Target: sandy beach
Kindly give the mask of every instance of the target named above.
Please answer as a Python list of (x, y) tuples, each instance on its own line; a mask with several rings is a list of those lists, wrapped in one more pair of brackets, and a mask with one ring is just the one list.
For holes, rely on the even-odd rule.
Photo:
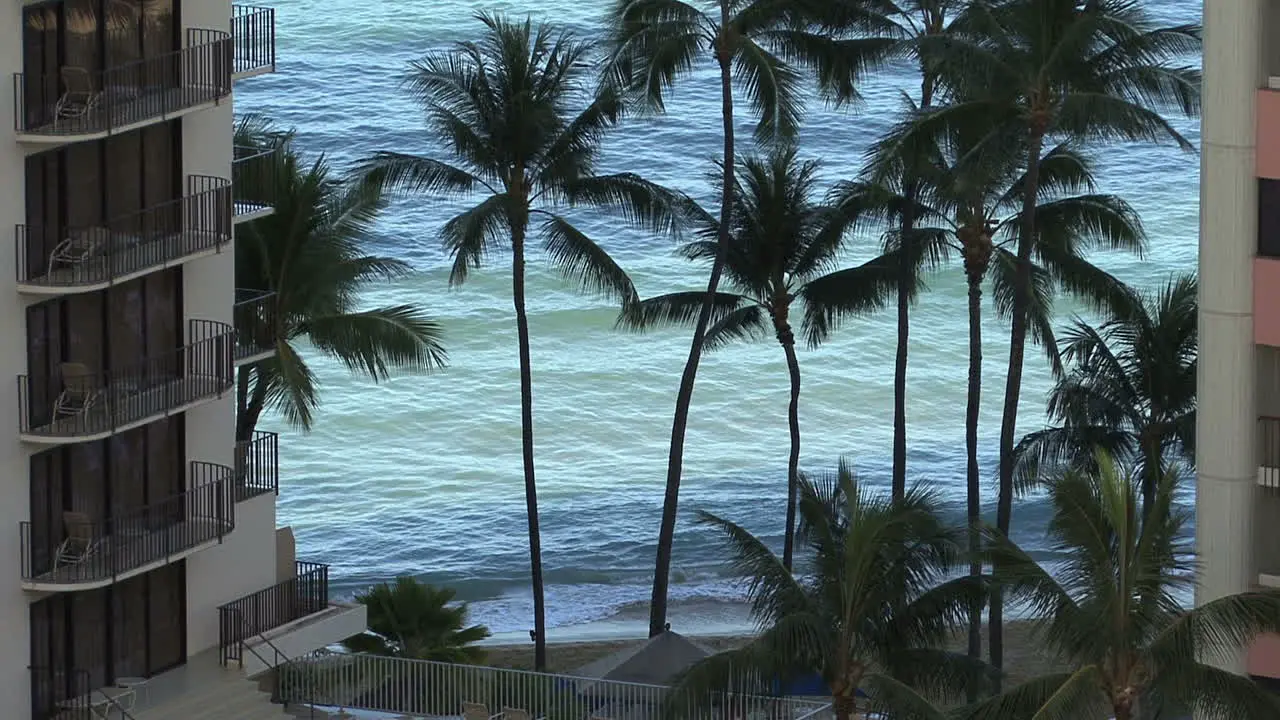
[[(568, 674), (593, 661), (624, 649), (641, 645), (644, 641), (633, 636), (632, 639), (607, 638), (595, 639), (568, 639), (548, 642), (548, 668), (550, 672)], [(1016, 621), (1008, 624), (1005, 635), (1006, 649), (1005, 667), (1012, 681), (1016, 683), (1033, 677), (1063, 669), (1052, 658), (1045, 655), (1030, 636), (1029, 623)], [(498, 644), (486, 645), (487, 664), (497, 667), (529, 670), (533, 669), (533, 644), (527, 641), (523, 643)], [(721, 651), (739, 646), (750, 639), (748, 635), (702, 635), (690, 633), (691, 637), (709, 650)], [(958, 636), (952, 649), (963, 650), (964, 639)]]

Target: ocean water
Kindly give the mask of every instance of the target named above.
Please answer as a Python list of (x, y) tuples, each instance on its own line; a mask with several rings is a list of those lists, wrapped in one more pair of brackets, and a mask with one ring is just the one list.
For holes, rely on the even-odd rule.
[[(401, 375), (381, 385), (350, 376), (337, 364), (314, 358), (324, 404), (313, 433), (301, 434), (270, 418), (265, 425), (282, 432), (279, 522), (295, 528), (301, 558), (330, 562), (338, 593), (348, 595), (376, 581), (407, 573), (453, 587), (472, 604), (473, 617), (500, 633), (521, 633), (532, 624), (520, 451), (517, 357), (507, 261), (501, 257), (453, 291), (435, 232), (464, 205), (444, 196), (397, 200), (381, 220), (376, 252), (406, 259), (418, 270), (411, 278), (369, 290), (368, 304), (420, 302), (444, 325), (452, 365), (442, 373)], [(639, 621), (645, 613), (665, 476), (671, 413), (689, 339), (687, 329), (636, 335), (613, 330), (614, 307), (576, 292), (534, 256), (529, 279), (536, 444), (549, 624), (563, 633), (605, 622)], [(237, 111), (262, 112), (297, 130), (298, 147), (342, 167), (375, 149), (441, 153), (423, 129), (421, 112), (398, 86), (408, 63), (426, 52), (478, 34), (473, 12), (484, 9), (553, 18), (589, 36), (598, 33), (605, 2), (449, 0), (386, 3), (345, 0), (277, 0), (279, 72), (237, 85)], [(787, 379), (782, 351), (773, 342), (728, 347), (703, 359), (690, 418), (673, 574), (673, 621), (682, 631), (741, 622), (741, 585), (729, 574), (718, 539), (689, 521), (692, 508), (724, 514), (780, 545), (785, 493)], [(849, 323), (821, 349), (802, 351), (802, 468), (817, 473), (847, 456), (867, 482), (888, 484), (895, 324), (887, 312)], [(908, 400), (910, 477), (936, 485), (959, 516), (964, 498), (964, 417), (967, 341), (963, 279), (957, 267), (935, 274), (913, 318)], [(1114, 146), (1096, 152), (1102, 190), (1123, 194), (1140, 211), (1151, 241), (1146, 257), (1099, 255), (1099, 263), (1134, 285), (1155, 288), (1174, 272), (1194, 269), (1197, 254), (1198, 158), (1169, 146)], [(704, 66), (680, 86), (664, 116), (629, 121), (607, 141), (606, 169), (632, 171), (698, 195), (710, 192), (703, 175), (720, 144), (717, 80)], [(860, 107), (836, 112), (811, 102), (801, 152), (822, 160), (828, 182), (855, 175), (863, 148), (888, 126), (911, 76), (900, 68), (866, 82)], [(627, 268), (643, 295), (702, 287), (705, 271), (672, 256), (672, 242), (633, 230), (606, 216), (578, 213), (573, 217)], [(983, 469), (994, 475), (1008, 333), (988, 303), (982, 420)], [(1048, 371), (1040, 355), (1029, 354), (1019, 430), (1041, 427)], [(1015, 539), (1040, 550), (1045, 504), (1032, 498), (1015, 507)], [(1195, 0), (1150, 2), (1167, 22), (1197, 21), (1201, 4)], [(854, 242), (850, 262), (869, 256), (875, 237)], [(1198, 145), (1198, 122), (1177, 120), (1176, 126)], [(1064, 322), (1080, 309), (1062, 301), (1058, 317)]]

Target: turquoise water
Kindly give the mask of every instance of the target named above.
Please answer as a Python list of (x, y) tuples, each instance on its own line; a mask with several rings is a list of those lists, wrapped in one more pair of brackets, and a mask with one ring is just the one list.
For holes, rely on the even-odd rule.
[[(447, 264), (433, 233), (462, 205), (448, 198), (418, 197), (396, 202), (382, 221), (378, 252), (405, 258), (419, 270), (412, 278), (369, 292), (368, 303), (423, 302), (444, 325), (453, 365), (444, 373), (396, 378), (380, 385), (350, 377), (336, 364), (316, 360), (325, 405), (310, 435), (284, 431), (279, 522), (295, 527), (301, 557), (330, 563), (342, 594), (402, 572), (454, 586), (494, 631), (518, 631), (531, 626), (520, 453), (517, 360), (507, 267), (502, 259), (454, 291), (447, 288)], [(575, 292), (535, 260), (529, 280), (537, 458), (550, 624), (562, 627), (603, 619), (635, 617), (648, 596), (674, 398), (688, 343), (687, 330), (631, 335), (612, 330), (614, 308)], [(593, 34), (605, 2), (436, 0), (404, 3), (279, 0), (279, 72), (237, 85), (237, 110), (263, 112), (298, 130), (298, 145), (341, 166), (374, 149), (438, 152), (421, 128), (421, 114), (396, 85), (408, 62), (433, 48), (476, 34), (475, 10), (534, 11)], [(785, 492), (787, 379), (781, 349), (767, 342), (719, 350), (702, 363), (688, 434), (682, 509), (710, 509), (780, 542)], [(889, 312), (851, 323), (820, 350), (802, 352), (802, 467), (819, 472), (848, 455), (866, 480), (887, 483), (891, 434), (894, 322)], [(967, 343), (963, 282), (958, 268), (938, 273), (914, 315), (908, 397), (910, 476), (938, 484), (959, 513), (964, 481), (963, 432)], [(1102, 256), (1101, 263), (1131, 283), (1149, 287), (1196, 265), (1198, 159), (1169, 147), (1114, 147), (1098, 153), (1103, 189), (1124, 194), (1141, 212), (1152, 242), (1147, 258)], [(705, 68), (681, 87), (665, 116), (631, 122), (609, 141), (606, 163), (694, 193), (707, 193), (702, 174), (719, 147), (719, 108), (715, 77)], [(828, 181), (853, 176), (863, 149), (889, 122), (909, 75), (890, 72), (867, 84), (858, 114), (812, 106), (803, 137), (805, 154), (823, 159)], [(726, 573), (716, 538), (693, 526), (685, 513), (680, 523), (674, 566), (674, 617), (701, 624), (741, 591)], [(644, 295), (700, 287), (705, 281), (697, 269), (671, 256), (669, 241), (628, 230), (608, 218), (578, 215), (577, 219), (624, 264)], [(989, 317), (985, 330), (984, 468), (993, 473), (1006, 359), (1005, 327)], [(1020, 431), (1041, 427), (1049, 372), (1039, 355), (1028, 362)], [(1015, 510), (1017, 538), (1034, 548), (1045, 515), (1042, 505), (1030, 499)], [(1197, 20), (1198, 1), (1153, 2), (1171, 23)], [(851, 261), (867, 256), (872, 237), (856, 244)], [(1197, 124), (1179, 121), (1179, 128), (1198, 143)], [(1061, 305), (1063, 322), (1076, 309)]]

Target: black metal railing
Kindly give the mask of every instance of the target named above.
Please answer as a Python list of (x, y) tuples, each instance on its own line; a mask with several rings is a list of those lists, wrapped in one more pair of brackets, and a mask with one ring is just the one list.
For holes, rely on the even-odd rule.
[(329, 603), (328, 564), (297, 561), (295, 576), (219, 607), (219, 642), (221, 663), (225, 666), (233, 661), (243, 666), (243, 646), (245, 641), (295, 620), (326, 609)]
[(276, 315), (276, 294), (272, 292), (246, 289), (237, 289), (235, 294), (236, 300), (233, 309), (233, 323), (236, 334), (235, 358), (238, 361), (275, 350), (277, 330)]
[(18, 225), (16, 236), (16, 271), (19, 284), (67, 288), (100, 286), (152, 269), (159, 269), (199, 253), (218, 250), (230, 241), (232, 228), (232, 184), (225, 179), (194, 174), (187, 179), (188, 192), (186, 196), (133, 213), (91, 225), (68, 227)]
[(234, 528), (233, 469), (221, 465), (192, 461), (188, 474), (189, 490), (150, 504), (124, 509), (105, 517), (95, 518), (87, 513), (66, 512), (53, 523), (25, 521), (19, 523), (23, 581), (49, 585), (76, 585), (111, 580), (152, 563), (169, 561), (200, 544), (221, 539)]
[(279, 494), (278, 433), (263, 431), (255, 431), (251, 440), (237, 442), (236, 450), (236, 482), (237, 500), (241, 501), (268, 493)]
[(1261, 470), (1260, 477), (1264, 485), (1271, 488), (1280, 489), (1280, 417), (1260, 416), (1258, 420), (1258, 464)]
[(259, 71), (274, 71), (276, 60), (275, 25), (275, 12), (273, 8), (266, 8), (244, 5), (233, 5), (233, 13), (231, 25), (231, 33), (234, 45), (234, 74), (238, 75)]
[(234, 383), (234, 332), (230, 325), (206, 320), (191, 320), (189, 324), (188, 345), (150, 357), (135, 365), (116, 369), (96, 370), (84, 363), (63, 362), (59, 372), (18, 376), (21, 432), (25, 435), (50, 438), (73, 438), (106, 434), (167, 414), (194, 402), (221, 395), (231, 389)]
[(261, 148), (246, 146), (235, 146), (232, 168), (232, 181), (234, 210), (237, 217), (260, 212), (274, 207), (276, 198), (278, 160), (276, 156), (277, 149), (273, 147)]
[(123, 720), (135, 720), (133, 716), (119, 700), (119, 689), (107, 687), (93, 681), (93, 674), (87, 670), (30, 666), (32, 696), (32, 716), (34, 720), (50, 720), (65, 718), (80, 718), (107, 717), (106, 713)]
[(152, 120), (164, 120), (171, 114), (225, 97), (231, 90), (233, 55), (232, 36), (226, 32), (204, 29), (187, 29), (185, 46), (178, 50), (100, 69), (63, 65), (54, 73), (18, 73), (14, 75), (15, 122), (18, 132), (54, 136), (96, 135), (107, 134)]

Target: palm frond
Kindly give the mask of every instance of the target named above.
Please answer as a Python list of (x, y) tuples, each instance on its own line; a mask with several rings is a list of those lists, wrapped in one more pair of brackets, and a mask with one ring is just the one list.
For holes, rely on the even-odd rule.
[[(705, 292), (689, 291), (668, 294), (645, 299), (629, 307), (624, 307), (617, 321), (617, 326), (639, 331), (675, 325), (694, 325), (707, 296)], [(718, 292), (713, 301), (711, 323), (715, 324), (751, 300), (740, 295)]]
[(845, 319), (873, 312), (883, 307), (900, 282), (900, 265), (896, 253), (889, 253), (878, 257), (859, 266), (835, 271), (806, 283), (796, 294), (805, 301), (805, 311), (800, 329), (810, 347), (818, 347)]
[(390, 366), (419, 371), (442, 367), (447, 363), (447, 354), (442, 343), (443, 331), (440, 325), (416, 305), (396, 305), (340, 315), (311, 317), (303, 322), (301, 332), (309, 337), (316, 349), (339, 360), (351, 370), (360, 372), (375, 380), (388, 378)]
[(568, 278), (577, 282), (584, 289), (602, 296), (617, 299), (621, 302), (624, 308), (638, 301), (636, 290), (628, 274), (606, 251), (562, 216), (543, 212), (545, 218), (541, 225), (544, 250), (553, 267)]

